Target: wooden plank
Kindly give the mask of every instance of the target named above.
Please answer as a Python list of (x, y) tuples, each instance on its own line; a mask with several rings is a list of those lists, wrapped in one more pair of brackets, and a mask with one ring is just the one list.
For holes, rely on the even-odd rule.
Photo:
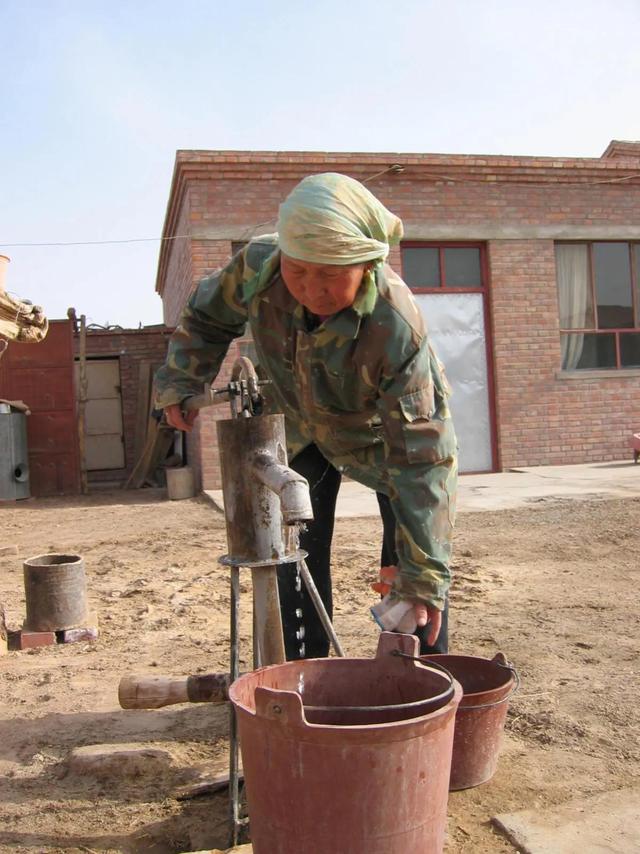
[[(203, 779), (195, 783), (184, 785), (175, 790), (172, 796), (179, 801), (191, 799), (215, 793), (221, 790), (228, 788), (230, 778), (228, 773), (223, 773), (218, 775)], [(241, 768), (238, 775), (241, 782), (245, 779)]]
[(141, 360), (139, 364), (138, 379), (136, 417), (135, 421), (134, 444), (134, 459), (138, 460), (142, 454), (145, 445), (149, 424), (149, 417), (151, 405), (151, 381), (152, 377), (151, 368), (151, 362), (148, 360)]
[(82, 314), (80, 320), (79, 349), (79, 373), (78, 396), (78, 427), (81, 493), (88, 494), (87, 458), (86, 453), (86, 405), (88, 393), (86, 346), (86, 316)]
[(163, 422), (157, 423), (154, 418), (153, 422), (155, 426), (151, 428), (143, 451), (124, 487), (126, 489), (136, 489), (148, 484), (154, 486), (159, 485), (155, 473), (158, 468), (164, 461), (174, 439), (174, 429)]
[(1, 602), (0, 605), (0, 655), (6, 654), (8, 650), (8, 633), (6, 621), (6, 614), (4, 606)]
[(253, 605), (254, 611), (254, 627), (257, 637), (257, 646), (262, 666), (285, 663), (286, 659), (278, 591), (276, 566), (252, 568)]

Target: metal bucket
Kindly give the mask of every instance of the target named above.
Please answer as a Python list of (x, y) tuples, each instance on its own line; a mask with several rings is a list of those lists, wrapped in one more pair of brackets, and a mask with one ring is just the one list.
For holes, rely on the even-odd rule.
[(347, 854), (439, 854), (443, 850), (455, 711), (463, 691), (448, 674), (423, 667), (417, 658), (418, 640), (412, 636), (382, 633), (375, 660), (327, 659), (304, 660), (263, 668), (238, 678), (228, 692), (237, 714), (254, 854), (300, 854), (304, 852), (336, 852)]
[(26, 617), (24, 625), (25, 629), (38, 632), (55, 631), (88, 625), (88, 614), (86, 584), (83, 559), (78, 555), (46, 554), (26, 559), (23, 565), (26, 602)]
[(166, 468), (166, 474), (167, 490), (168, 498), (172, 500), (179, 500), (191, 498), (195, 496), (195, 481), (193, 471), (191, 467), (186, 466), (178, 468)]
[(25, 412), (16, 410), (11, 404), (0, 403), (0, 500), (14, 500), (28, 498), (30, 494), (26, 417)]
[(456, 713), (453, 752), (449, 789), (453, 791), (477, 786), (489, 780), (495, 773), (503, 738), (504, 726), (508, 708), (508, 702), (518, 685), (517, 673), (502, 653), (498, 653), (492, 660), (462, 655), (436, 655), (422, 656), (423, 660), (438, 663), (445, 667), (462, 686), (463, 696)]

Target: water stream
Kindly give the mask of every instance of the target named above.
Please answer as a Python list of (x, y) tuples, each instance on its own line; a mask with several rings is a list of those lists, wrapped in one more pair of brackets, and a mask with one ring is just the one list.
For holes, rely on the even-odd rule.
[[(299, 594), (300, 602), (300, 607), (296, 608), (295, 613), (296, 619), (300, 622), (296, 631), (296, 639), (300, 642), (299, 649), (299, 654), (301, 658), (305, 658), (306, 647), (304, 639), (306, 632), (303, 620), (304, 618), (302, 606), (302, 590), (303, 586), (299, 562), (296, 562), (295, 592)], [(299, 541), (301, 532), (305, 530), (306, 526), (303, 522), (288, 526), (286, 548), (287, 546), (287, 553), (292, 553), (299, 550)]]

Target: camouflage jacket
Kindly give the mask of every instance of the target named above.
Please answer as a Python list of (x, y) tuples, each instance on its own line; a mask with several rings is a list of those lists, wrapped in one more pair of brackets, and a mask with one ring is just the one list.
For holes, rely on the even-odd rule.
[(248, 321), (262, 371), (273, 381), (269, 389), (271, 410), (284, 412), (290, 458), (313, 442), (330, 462), (349, 477), (389, 496), (396, 519), (399, 573), (394, 587), (401, 595), (426, 601), (442, 608), (450, 580), (449, 562), (454, 515), (457, 470), (456, 441), (447, 401), (449, 390), (441, 366), (429, 345), (422, 315), (405, 283), (386, 265), (366, 276), (353, 305), (311, 328), (306, 310), (289, 294), (280, 275), (276, 235), (254, 239), (222, 269), (203, 279), (191, 297), (171, 341), (166, 363), (156, 374), (156, 403), (161, 408), (201, 392), (203, 383), (214, 380), (232, 339), (243, 335)]

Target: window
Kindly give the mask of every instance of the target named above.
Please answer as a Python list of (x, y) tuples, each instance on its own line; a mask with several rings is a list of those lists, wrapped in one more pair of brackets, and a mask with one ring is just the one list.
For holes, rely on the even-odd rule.
[(415, 291), (428, 290), (444, 288), (449, 289), (457, 288), (467, 290), (483, 288), (481, 257), (481, 249), (479, 245), (421, 245), (409, 243), (403, 243), (401, 250), (403, 280)]
[(556, 264), (561, 336), (562, 370), (617, 369), (640, 367), (640, 243), (613, 241), (585, 243), (556, 243)]

